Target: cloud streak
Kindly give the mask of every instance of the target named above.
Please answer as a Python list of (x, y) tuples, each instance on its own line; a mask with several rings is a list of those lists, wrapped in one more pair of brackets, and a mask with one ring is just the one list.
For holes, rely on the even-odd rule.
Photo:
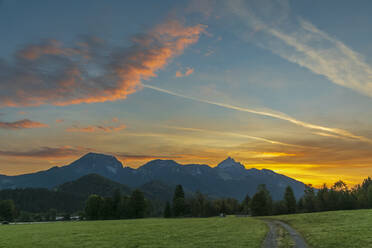
[(0, 129), (5, 129), (14, 130), (23, 129), (40, 128), (49, 127), (47, 126), (49, 125), (38, 122), (36, 122), (28, 119), (25, 119), (21, 120), (13, 122), (0, 122)]
[[(229, 4), (230, 8), (236, 16), (240, 18), (249, 30), (245, 33), (239, 34), (249, 40), (253, 41), (258, 45), (269, 50), (285, 59), (308, 69), (314, 73), (326, 77), (330, 82), (353, 90), (361, 94), (372, 97), (372, 66), (365, 62), (363, 56), (349, 47), (339, 40), (319, 29), (309, 22), (300, 18), (291, 16), (288, 2), (283, 1), (274, 8), (276, 2), (269, 1), (264, 4), (255, 5), (250, 3), (246, 4), (241, 1), (234, 1)], [(278, 17), (274, 22), (272, 16)]]
[(162, 69), (176, 56), (180, 55), (189, 46), (197, 42), (206, 27), (202, 25), (186, 26), (177, 21), (167, 21), (156, 26), (148, 32), (132, 37), (133, 45), (126, 48), (112, 48), (106, 42), (94, 37), (83, 37), (73, 46), (65, 47), (57, 41), (51, 40), (43, 41), (38, 44), (31, 44), (16, 52), (13, 63), (0, 59), (0, 107), (23, 106), (36, 106), (46, 104), (50, 104), (63, 106), (73, 104), (103, 102), (120, 100), (137, 91), (142, 81), (155, 77), (158, 70)]
[(157, 155), (136, 154), (117, 153), (114, 155), (117, 156), (120, 160), (131, 161), (136, 160), (134, 161), (141, 160), (145, 160), (162, 159), (168, 159), (166, 160), (173, 159), (182, 158), (182, 156), (177, 156)]
[(38, 158), (45, 159), (58, 158), (73, 157), (79, 155), (83, 154), (82, 153), (90, 151), (89, 149), (79, 147), (63, 146), (61, 147), (40, 147), (42, 148), (26, 151), (14, 151), (0, 150), (0, 156), (14, 157), (25, 158)]
[(215, 135), (219, 135), (230, 136), (240, 138), (245, 138), (264, 142), (272, 144), (288, 146), (295, 147), (306, 147), (299, 145), (286, 143), (269, 139), (239, 133), (222, 131), (221, 132), (204, 129), (196, 128), (181, 127), (169, 126), (164, 126), (167, 128), (184, 131), (197, 132), (205, 133), (209, 133)]
[(119, 124), (121, 125), (113, 126), (96, 125), (92, 125), (84, 127), (74, 126), (66, 129), (66, 132), (75, 132), (90, 133), (99, 132), (103, 132), (107, 133), (120, 131), (126, 128), (127, 127), (123, 124)]
[(359, 136), (345, 130), (337, 128), (332, 128), (319, 125), (313, 124), (298, 120), (294, 118), (283, 113), (270, 110), (259, 110), (237, 106), (229, 104), (217, 102), (199, 98), (194, 97), (181, 94), (169, 90), (163, 89), (158, 87), (145, 84), (141, 84), (146, 88), (152, 89), (156, 91), (183, 98), (196, 101), (213, 105), (237, 111), (250, 113), (258, 115), (265, 116), (286, 121), (299, 126), (310, 129), (322, 131), (324, 132), (328, 132), (337, 136), (344, 137), (369, 143), (372, 143), (372, 140), (363, 136)]

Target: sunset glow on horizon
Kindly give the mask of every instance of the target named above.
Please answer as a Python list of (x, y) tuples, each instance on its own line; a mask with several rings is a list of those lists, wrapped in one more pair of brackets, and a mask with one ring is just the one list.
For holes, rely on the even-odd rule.
[(127, 2), (115, 1), (62, 1), (50, 3), (46, 1), (0, 1), (0, 111), (0, 175), (16, 175), (29, 173), (69, 164), (86, 153), (93, 152), (113, 155), (126, 166), (136, 168), (154, 159), (170, 159), (182, 164), (206, 164), (213, 167), (229, 156), (248, 168), (268, 169), (317, 187), (343, 180), (351, 187), (372, 174), (372, 35), (370, 31), (372, 3), (355, 4), (349, 1), (277, 1), (273, 0), (241, 1), (223, 1), (201, 0)]

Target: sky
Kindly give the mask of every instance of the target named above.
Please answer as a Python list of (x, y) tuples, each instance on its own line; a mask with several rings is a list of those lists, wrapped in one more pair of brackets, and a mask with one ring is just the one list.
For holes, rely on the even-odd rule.
[(171, 159), (183, 164), (198, 163), (215, 166), (229, 155), (249, 168), (268, 169), (317, 186), (341, 179), (352, 186), (372, 174), (372, 64), (371, 1), (304, 1), (276, 1), (272, 0), (238, 1), (197, 0), (192, 1), (90, 1), (2, 0), (0, 7), (0, 174), (13, 175), (28, 173), (68, 164), (88, 152), (96, 152), (115, 155), (126, 166), (137, 167), (153, 159)]

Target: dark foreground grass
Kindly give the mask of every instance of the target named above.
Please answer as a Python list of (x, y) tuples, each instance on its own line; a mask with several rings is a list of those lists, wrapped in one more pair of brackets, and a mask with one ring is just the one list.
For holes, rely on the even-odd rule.
[(337, 211), (289, 215), (270, 217), (286, 222), (302, 234), (305, 239), (310, 246), (316, 248), (330, 248), (334, 247), (341, 248), (359, 248), (372, 247), (372, 210), (351, 210), (349, 211)]
[(9, 247), (14, 248), (25, 247), (52, 248), (69, 247), (112, 248), (123, 247), (127, 248), (162, 247), (182, 248), (187, 247), (193, 248), (200, 247), (260, 247), (268, 228), (261, 220), (250, 218), (226, 217), (228, 218), (196, 218), (174, 219), (149, 219), (129, 220), (107, 221), (92, 221), (31, 224), (7, 225), (0, 225), (0, 247)]

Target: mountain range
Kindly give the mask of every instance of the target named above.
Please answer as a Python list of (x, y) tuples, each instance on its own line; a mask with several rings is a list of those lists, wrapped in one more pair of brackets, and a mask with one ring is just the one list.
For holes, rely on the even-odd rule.
[(147, 187), (156, 189), (152, 191), (155, 195), (157, 187), (159, 191), (159, 197), (170, 187), (180, 184), (188, 191), (192, 192), (199, 191), (212, 197), (233, 197), (241, 201), (248, 193), (251, 197), (256, 191), (259, 184), (266, 184), (267, 188), (270, 192), (274, 200), (278, 200), (282, 199), (285, 189), (288, 185), (292, 187), (297, 198), (302, 197), (305, 187), (303, 183), (281, 174), (265, 169), (260, 170), (253, 168), (247, 169), (240, 163), (229, 157), (214, 167), (203, 164), (190, 164), (182, 165), (172, 160), (162, 160), (158, 159), (149, 162), (136, 169), (128, 167), (123, 167), (122, 163), (113, 156), (109, 155), (93, 153), (89, 153), (68, 165), (60, 167), (53, 167), (47, 170), (29, 174), (13, 176), (0, 175), (0, 189), (31, 188), (45, 188), (52, 189), (60, 185), (68, 186), (67, 182), (73, 181), (90, 174), (96, 174), (120, 184), (133, 188)]

